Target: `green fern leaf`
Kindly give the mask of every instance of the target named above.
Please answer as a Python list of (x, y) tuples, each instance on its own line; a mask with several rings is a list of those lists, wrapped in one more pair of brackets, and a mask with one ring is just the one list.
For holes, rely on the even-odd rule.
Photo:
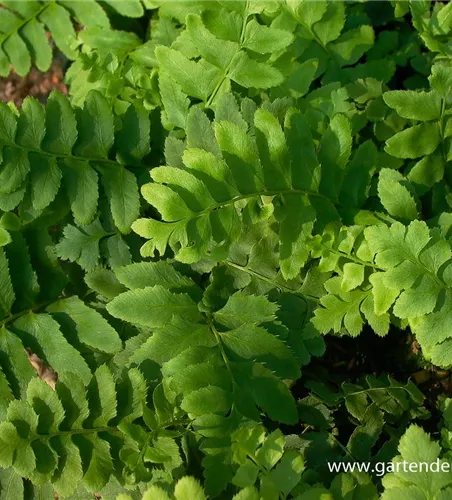
[[(24, 147), (32, 149), (39, 149), (45, 135), (46, 130), (45, 123), (45, 113), (43, 107), (38, 101), (31, 97), (27, 97), (24, 101), (22, 107), (22, 112), (18, 119), (16, 140), (18, 144)], [(14, 134), (11, 134), (11, 142), (14, 142)]]
[[(77, 22), (92, 29), (97, 28), (107, 33), (112, 32), (109, 19), (104, 7), (92, 0), (81, 2), (73, 2), (64, 0), (36, 2), (18, 2), (5, 0), (0, 3), (1, 10), (0, 33), (0, 56), (1, 64), (0, 75), (9, 76), (10, 62), (20, 76), (25, 76), (30, 70), (32, 60), (41, 72), (45, 72), (50, 68), (52, 57), (52, 50), (46, 35), (46, 31), (50, 32), (55, 43), (60, 51), (70, 59), (75, 59), (77, 51), (74, 47), (76, 43), (76, 35), (73, 24)], [(143, 13), (143, 7), (139, 1), (127, 1), (120, 4), (116, 2), (110, 2), (114, 11), (123, 16), (130, 17), (140, 17)]]
[(47, 384), (36, 378), (28, 386), (26, 398), (12, 401), (8, 407), (6, 420), (0, 424), (0, 441), (4, 452), (0, 459), (1, 467), (13, 467), (15, 471), (24, 477), (28, 477), (36, 484), (52, 483), (62, 496), (69, 497), (81, 481), (89, 491), (99, 491), (104, 487), (114, 470), (112, 455), (114, 446), (108, 441), (119, 435), (126, 446), (138, 446), (127, 434), (122, 434), (119, 427), (111, 421), (117, 416), (117, 397), (124, 397), (124, 392), (132, 388), (134, 404), (122, 407), (120, 421), (134, 421), (142, 415), (143, 379), (137, 370), (133, 370), (130, 380), (134, 382), (116, 386), (112, 375), (105, 366), (99, 367), (87, 389), (82, 388), (78, 374), (64, 382), (58, 381), (55, 393)]
[(178, 315), (182, 315), (188, 320), (196, 321), (201, 316), (195, 303), (187, 294), (173, 294), (161, 285), (155, 285), (155, 286), (132, 290), (120, 295), (108, 304), (108, 311), (114, 316), (119, 317), (125, 320), (145, 327), (154, 328), (162, 327), (169, 322), (174, 314)]
[(8, 37), (3, 43), (3, 49), (6, 55), (9, 59), (11, 63), (16, 69), (17, 73), (22, 76), (25, 76), (30, 71), (31, 63), (31, 59), (25, 43), (19, 35), (20, 34), (12, 32)]
[(83, 110), (80, 117), (80, 135), (75, 152), (81, 156), (85, 156), (97, 158), (107, 158), (109, 150), (112, 148), (114, 141), (114, 133), (113, 114), (107, 102), (99, 92), (90, 92), (87, 96)]
[(37, 275), (31, 264), (31, 257), (29, 251), (29, 246), (27, 241), (19, 232), (14, 232), (12, 236), (12, 241), (5, 249), (8, 261), (9, 270), (15, 296), (14, 311), (15, 312), (31, 308), (40, 292), (40, 287)]
[[(430, 232), (424, 222), (414, 221), (407, 228), (399, 223), (393, 224), (391, 228), (383, 227), (368, 228), (365, 233), (371, 249), (376, 255), (375, 262), (384, 272), (380, 279), (383, 285), (391, 290), (394, 314), (401, 318), (406, 318), (424, 349), (425, 355), (431, 358), (437, 365), (448, 366), (450, 362), (449, 354), (447, 348), (449, 341), (449, 330), (444, 321), (450, 307), (448, 277), (448, 272), (440, 273), (440, 269), (448, 263), (451, 257), (450, 245), (434, 231)], [(439, 299), (443, 293), (447, 293), (440, 304)], [(375, 291), (375, 301), (381, 292)]]
[(401, 91), (389, 91), (384, 94), (384, 99), (387, 105), (396, 110), (398, 114), (404, 118), (423, 121), (436, 120), (440, 118), (441, 112), (441, 102), (440, 97), (435, 91), (427, 92)]
[(98, 171), (105, 185), (114, 220), (121, 232), (128, 233), (132, 222), (138, 217), (139, 197), (135, 175), (115, 161), (109, 159), (110, 150), (117, 149), (121, 158), (132, 159), (134, 164), (148, 153), (149, 118), (142, 113), (136, 114), (129, 112), (123, 118), (123, 127), (129, 127), (128, 133), (114, 135), (113, 116), (110, 106), (100, 92), (92, 91), (87, 96), (83, 110), (74, 109), (65, 96), (57, 92), (51, 93), (45, 112), (39, 103), (31, 98), (27, 99), (18, 120), (7, 106), (0, 106), (1, 123), (0, 130), (0, 147), (5, 145), (0, 172), (1, 187), (0, 192), (0, 205), (5, 210), (13, 210), (16, 206), (25, 207), (30, 195), (35, 219), (57, 198), (62, 184), (66, 190), (76, 221), (84, 225), (91, 223), (96, 213), (98, 200)]
[(78, 341), (96, 350), (113, 354), (119, 351), (122, 347), (122, 343), (117, 333), (99, 313), (85, 305), (81, 300), (76, 297), (58, 300), (50, 305), (47, 309), (60, 323), (71, 321), (74, 325)]
[(417, 218), (418, 214), (418, 210), (416, 200), (412, 193), (413, 189), (409, 182), (407, 182), (399, 172), (388, 169), (382, 169), (379, 175), (378, 192), (381, 202), (391, 216), (404, 220), (413, 220)]
[(439, 132), (438, 124), (434, 122), (428, 122), (418, 125), (416, 125), (396, 134), (389, 139), (386, 143), (385, 151), (391, 155), (400, 158), (416, 158), (433, 153), (439, 144), (441, 139)]
[(65, 159), (63, 165), (63, 173), (72, 211), (76, 222), (81, 225), (88, 225), (93, 219), (96, 213), (98, 201), (98, 175), (87, 160)]
[(0, 413), (0, 417), (1, 421), (5, 420), (7, 409), (9, 404), (14, 398), (10, 387), (8, 381), (6, 377), (0, 369), (0, 394), (1, 398)]
[(10, 277), (8, 266), (8, 262), (5, 255), (3, 249), (0, 249), (0, 314), (2, 315), (2, 319), (11, 314), (12, 307), (15, 300), (15, 296)]
[[(207, 414), (226, 414), (232, 405), (237, 405), (237, 409), (249, 418), (255, 418), (256, 409), (237, 394), (241, 392), (250, 394), (255, 403), (273, 418), (288, 422), (296, 419), (290, 392), (278, 377), (298, 378), (299, 374), (298, 365), (291, 350), (276, 336), (258, 325), (271, 319), (275, 312), (275, 307), (262, 298), (245, 296), (240, 294), (233, 295), (224, 308), (212, 316), (212, 323), (201, 316), (195, 303), (184, 294), (169, 292), (159, 285), (133, 290), (120, 295), (108, 304), (107, 308), (112, 315), (135, 324), (154, 329), (154, 333), (132, 356), (130, 361), (138, 365), (149, 359), (162, 366), (162, 372), (170, 384), (171, 390), (182, 395), (181, 407), (195, 418), (201, 418)], [(143, 300), (140, 316), (130, 310), (130, 304), (136, 303)], [(206, 346), (210, 349), (209, 362), (205, 360)], [(231, 378), (233, 386), (238, 385), (231, 395)], [(204, 356), (202, 363), (199, 356)]]
[(55, 198), (59, 190), (61, 182), (62, 174), (55, 158), (46, 158), (30, 152), (31, 178), (32, 187), (31, 196), (33, 207), (39, 211), (45, 209)]
[[(255, 137), (243, 127), (243, 117), (240, 126), (230, 121), (216, 121), (213, 126), (217, 145), (210, 151), (188, 148), (182, 156), (183, 168), (166, 166), (153, 169), (151, 175), (153, 182), (143, 186), (142, 193), (146, 200), (160, 212), (163, 220), (138, 219), (132, 227), (140, 235), (151, 239), (141, 249), (142, 256), (153, 256), (156, 249), (162, 256), (168, 245), (174, 251), (177, 261), (193, 263), (207, 257), (217, 261), (228, 257), (230, 247), (239, 239), (247, 226), (266, 220), (279, 222), (280, 262), (284, 278), (290, 279), (296, 276), (309, 257), (308, 242), (316, 219), (339, 220), (339, 216), (331, 200), (337, 198), (347, 165), (351, 145), (346, 118), (341, 116), (335, 121), (338, 134), (343, 138), (343, 154), (329, 158), (329, 167), (336, 177), (333, 192), (327, 184), (322, 188), (326, 193), (317, 194), (309, 189), (318, 177), (318, 161), (313, 157), (313, 169), (308, 165), (307, 170), (311, 179), (307, 189), (306, 178), (298, 170), (298, 160), (306, 151), (307, 143), (297, 144), (292, 135), (301, 123), (297, 118), (298, 114), (291, 109), (287, 114), (284, 130), (275, 116), (261, 108), (254, 113)], [(209, 131), (209, 125), (203, 118), (201, 128)], [(216, 157), (215, 152), (219, 149), (223, 158)], [(194, 137), (193, 125), (190, 137)], [(346, 130), (340, 129), (342, 123)]]
[(158, 262), (142, 262), (133, 264), (115, 269), (115, 274), (120, 283), (131, 289), (144, 288), (150, 286), (160, 285), (169, 289), (181, 289), (192, 287), (194, 283), (190, 279), (184, 276), (171, 265), (163, 261)]
[[(35, 18), (31, 18), (23, 27), (20, 32), (20, 33), (27, 45), (27, 47), (30, 51), (31, 59), (39, 70), (43, 72), (47, 71), (50, 68), (52, 60), (52, 49), (49, 44), (44, 26)], [(13, 66), (15, 66), (13, 61), (11, 60)]]
[(118, 165), (115, 169), (111, 168), (104, 169), (102, 178), (108, 198), (109, 198), (112, 215), (116, 225), (122, 233), (126, 233), (130, 232), (132, 223), (138, 218), (139, 214), (140, 205), (138, 188), (136, 179), (134, 175), (122, 166)]
[(77, 126), (74, 112), (67, 98), (61, 93), (55, 91), (50, 94), (46, 110), (46, 135), (43, 141), (43, 149), (57, 155), (70, 155), (73, 147), (77, 139)]
[[(389, 500), (400, 498), (400, 493), (408, 488), (411, 495), (426, 495), (434, 497), (439, 495), (442, 490), (446, 496), (442, 498), (446, 498), (450, 490), (450, 485), (452, 481), (452, 474), (450, 472), (442, 472), (438, 474), (430, 471), (424, 472), (421, 474), (402, 469), (397, 469), (397, 472), (393, 472), (387, 475), (383, 480), (383, 484), (385, 489), (382, 495), (382, 500)], [(401, 439), (398, 447), (400, 454), (394, 460), (395, 464), (404, 459), (407, 463), (426, 463), (431, 464), (438, 459), (440, 452), (439, 444), (431, 441), (429, 435), (424, 432), (419, 426), (411, 425)], [(444, 462), (439, 458), (440, 464)]]
[[(3, 326), (0, 332), (0, 343), (1, 357), (0, 362), (3, 373), (7, 379), (13, 395), (18, 398), (25, 395), (27, 386), (31, 379), (35, 377), (36, 373), (29, 362), (28, 358), (19, 337), (13, 334)], [(2, 403), (2, 407), (6, 412), (6, 407), (7, 399), (3, 405)]]
[(59, 324), (48, 314), (31, 314), (21, 317), (13, 323), (14, 331), (25, 339), (26, 343), (32, 347), (34, 352), (42, 352), (45, 358), (59, 375), (64, 378), (66, 373), (78, 374), (86, 383), (89, 380), (91, 373), (85, 361), (78, 351), (68, 343), (61, 332)]
[(60, 258), (69, 260), (73, 262), (77, 261), (82, 267), (88, 271), (92, 270), (96, 268), (100, 257), (99, 244), (100, 239), (107, 235), (99, 221), (97, 220), (91, 224), (80, 229), (68, 224), (64, 229), (64, 239), (61, 240), (56, 247), (56, 252)]
[(149, 138), (150, 134), (150, 123), (149, 116), (146, 110), (141, 106), (135, 104), (128, 107), (122, 122), (122, 128), (117, 139), (118, 143), (118, 158), (121, 163), (128, 164), (132, 164), (138, 162), (150, 152)]
[[(272, 65), (267, 54), (287, 50), (294, 38), (289, 31), (259, 24), (252, 16), (255, 12), (252, 7), (238, 4), (233, 4), (229, 10), (218, 7), (218, 12), (206, 8), (205, 17), (196, 12), (190, 13), (185, 18), (186, 28), (173, 43), (171, 47), (156, 46), (155, 55), (162, 70), (163, 80), (161, 84), (165, 104), (172, 103), (169, 107), (172, 118), (168, 118), (171, 126), (184, 126), (183, 118), (186, 113), (187, 96), (201, 99), (209, 105), (228, 92), (232, 81), (243, 87), (265, 88), (274, 87), (281, 84), (284, 78), (280, 71)], [(222, 24), (230, 29), (220, 29)], [(201, 55), (199, 62), (193, 59)], [(170, 83), (169, 79), (173, 80), (177, 87)], [(265, 55), (259, 59), (256, 54)], [(192, 50), (187, 51), (188, 44)], [(221, 17), (216, 18), (221, 11)], [(173, 93), (169, 95), (170, 88)]]
[(114, 1), (106, 1), (106, 3), (112, 7), (116, 11), (120, 14), (124, 16), (131, 17), (141, 17), (144, 13), (142, 5), (139, 0), (127, 0), (119, 3)]
[(98, 26), (106, 28), (110, 28), (110, 22), (103, 8), (93, 0), (90, 0), (83, 2), (62, 1), (64, 0), (58, 2), (65, 8), (71, 12), (75, 18), (79, 20), (82, 25), (89, 26)]
[(0, 494), (1, 494), (0, 498), (3, 500), (22, 500), (24, 497), (24, 486), (22, 478), (11, 468), (6, 469), (0, 469)]
[(71, 59), (75, 58), (76, 52), (72, 49), (71, 44), (76, 40), (74, 28), (71, 21), (69, 12), (57, 3), (48, 3), (39, 15), (39, 20), (45, 24), (52, 34), (53, 39), (60, 49), (67, 57)]

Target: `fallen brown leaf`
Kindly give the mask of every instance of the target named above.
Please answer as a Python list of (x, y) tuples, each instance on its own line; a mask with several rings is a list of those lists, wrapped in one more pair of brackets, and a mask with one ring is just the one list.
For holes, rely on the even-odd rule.
[(56, 372), (50, 367), (45, 365), (43, 361), (35, 354), (29, 349), (24, 349), (27, 355), (30, 363), (36, 371), (39, 378), (49, 385), (54, 391), (55, 389), (56, 383), (58, 376)]

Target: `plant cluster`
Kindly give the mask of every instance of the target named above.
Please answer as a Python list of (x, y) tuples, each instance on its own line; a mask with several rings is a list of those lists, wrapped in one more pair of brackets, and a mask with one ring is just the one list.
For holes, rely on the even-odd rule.
[[(452, 461), (452, 400), (449, 393), (426, 394), (408, 377), (377, 365), (340, 378), (323, 359), (330, 343), (367, 335), (413, 340), (416, 369), (447, 372), (452, 364), (452, 2), (408, 1), (239, 0), (0, 1), (0, 76), (50, 68), (53, 45), (71, 62), (66, 73), (69, 96), (53, 91), (45, 106), (28, 96), (20, 110), (12, 103), (0, 103), (0, 500), (141, 500), (355, 500), (452, 499), (452, 472), (419, 474), (395, 470), (379, 476), (375, 463)], [(333, 472), (326, 463), (369, 462), (370, 470)]]

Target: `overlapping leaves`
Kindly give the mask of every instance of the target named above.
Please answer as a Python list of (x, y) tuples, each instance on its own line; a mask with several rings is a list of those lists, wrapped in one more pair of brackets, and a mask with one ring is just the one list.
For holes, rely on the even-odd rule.
[(328, 293), (321, 300), (322, 308), (315, 310), (314, 325), (325, 333), (330, 330), (356, 335), (360, 333), (364, 324), (363, 315), (377, 333), (383, 334), (387, 333), (392, 315), (407, 322), (416, 335), (425, 355), (438, 366), (449, 366), (452, 361), (449, 349), (451, 335), (447, 319), (450, 313), (450, 274), (451, 252), (450, 245), (437, 229), (430, 230), (424, 222), (414, 221), (407, 226), (397, 222), (390, 226), (376, 225), (364, 229), (364, 246), (361, 255), (362, 259), (343, 265), (342, 277), (338, 276), (327, 281), (325, 287)]
[[(121, 492), (137, 499), (150, 487), (139, 482), (155, 482), (143, 498), (203, 499), (220, 495), (238, 500), (264, 498), (377, 498), (378, 479), (364, 474), (330, 474), (324, 460), (390, 460), (395, 454), (398, 441), (410, 420), (426, 418), (422, 396), (411, 382), (403, 386), (390, 377), (367, 377), (362, 382), (337, 384), (335, 393), (319, 380), (303, 384), (310, 394), (296, 404), (292, 383), (313, 357), (324, 353), (323, 333), (359, 335), (367, 322), (378, 335), (385, 335), (392, 324), (413, 330), (427, 359), (443, 367), (451, 366), (450, 232), (448, 170), (451, 152), (449, 37), (449, 6), (427, 2), (388, 2), (376, 9), (369, 2), (76, 2), (4, 2), (0, 24), (0, 75), (12, 63), (21, 75), (29, 70), (31, 58), (41, 70), (49, 65), (51, 53), (43, 31), (48, 28), (57, 44), (69, 58), (79, 55), (68, 76), (72, 101), (53, 93), (46, 108), (28, 98), (21, 110), (0, 104), (0, 208), (3, 212), (0, 234), (0, 448), (0, 497), (15, 488), (18, 496), (88, 498), (94, 491), (107, 499)], [(451, 479), (395, 473), (385, 477), (383, 499), (409, 494), (447, 498)], [(437, 459), (441, 452), (414, 426), (400, 442), (401, 460)], [(59, 374), (55, 392), (38, 380), (23, 348), (34, 353)], [(422, 50), (413, 30), (396, 20), (409, 11), (427, 47), (439, 55), (426, 82), (434, 56)], [(260, 423), (273, 428), (278, 423), (305, 426), (301, 436), (283, 436), (282, 429), (267, 433)], [(132, 226), (145, 239), (141, 263), (129, 230)], [(149, 155), (149, 110), (156, 117), (155, 150)], [(148, 41), (136, 36), (146, 24), (143, 6), (153, 11)], [(346, 402), (346, 439), (339, 421), (339, 402)], [(191, 472), (204, 475), (203, 488), (192, 479), (178, 479)], [(139, 205), (138, 185), (146, 182), (141, 191), (149, 205)], [(75, 40), (72, 21), (85, 24)], [(120, 16), (137, 17), (141, 22), (125, 24)], [(114, 24), (131, 31), (112, 31), (106, 11)], [(64, 263), (63, 274), (55, 256), (80, 266)]]
[[(0, 209), (10, 211), (17, 207), (31, 218), (36, 218), (49, 206), (63, 187), (69, 201), (72, 212), (77, 223), (83, 225), (90, 224), (96, 215), (99, 196), (99, 174), (110, 205), (111, 212), (117, 228), (123, 233), (129, 232), (131, 224), (138, 214), (139, 202), (137, 183), (135, 175), (125, 167), (124, 163), (134, 164), (149, 152), (149, 119), (147, 113), (132, 105), (124, 117), (121, 130), (116, 133), (111, 109), (100, 93), (91, 91), (82, 110), (74, 109), (64, 94), (53, 92), (45, 109), (34, 98), (27, 98), (18, 117), (6, 104), (0, 103), (0, 142), (2, 154), (0, 176)], [(114, 147), (119, 163), (110, 157)]]
[[(46, 32), (50, 32), (53, 40), (61, 52), (70, 59), (75, 59), (77, 52), (76, 48), (77, 42), (74, 24), (78, 23), (99, 30), (110, 31), (110, 21), (106, 11), (100, 4), (94, 1), (75, 2), (60, 0), (56, 1), (28, 1), (24, 2), (8, 1), (1, 1), (0, 7), (0, 76), (8, 76), (11, 64), (19, 75), (24, 76), (30, 71), (32, 63), (41, 71), (47, 71), (50, 67), (52, 60), (52, 50)], [(111, 9), (121, 15), (132, 17), (141, 17), (145, 11), (139, 0), (125, 2), (105, 1)]]
[[(117, 332), (101, 314), (77, 297), (61, 297), (62, 290), (66, 284), (67, 278), (57, 267), (55, 257), (38, 255), (42, 249), (31, 233), (26, 233), (27, 239), (19, 232), (11, 232), (11, 241), (5, 248), (0, 250), (1, 308), (0, 355), (0, 384), (1, 390), (0, 413), (4, 418), (9, 402), (24, 394), (30, 381), (36, 377), (36, 373), (29, 362), (25, 347), (56, 371), (61, 380), (66, 381), (68, 377), (77, 376), (82, 383), (87, 384), (91, 377), (91, 370), (88, 363), (95, 353), (107, 353), (111, 355), (121, 350), (122, 342)], [(45, 279), (53, 279), (55, 289), (45, 289)], [(33, 264), (42, 268), (40, 272), (35, 271)], [(31, 258), (28, 248), (29, 244), (33, 253)]]
[(202, 314), (195, 299), (199, 293), (196, 286), (169, 266), (142, 263), (117, 269), (118, 277), (130, 290), (115, 297), (106, 307), (113, 316), (154, 332), (151, 336), (143, 337), (141, 345), (136, 347), (128, 363), (136, 365), (151, 361), (160, 367), (166, 386), (174, 401), (180, 398), (181, 407), (194, 419), (200, 418), (198, 424), (212, 420), (211, 426), (215, 427), (226, 421), (231, 409), (235, 420), (240, 414), (259, 421), (257, 406), (276, 420), (292, 422), (296, 419), (294, 402), (290, 393), (280, 378), (295, 379), (299, 377), (299, 368), (284, 327), (276, 331), (264, 325), (274, 320), (278, 307), (263, 297), (247, 296), (239, 292), (233, 295), (221, 309), (211, 314)]
[[(159, 84), (164, 108), (165, 120), (168, 126), (185, 128), (186, 120), (190, 103), (189, 97), (200, 100), (207, 106), (215, 105), (217, 98), (230, 91), (232, 82), (244, 88), (266, 89), (280, 85), (284, 79), (283, 75), (272, 63), (272, 58), (285, 51), (293, 40), (293, 35), (288, 30), (262, 24), (257, 20), (255, 14), (260, 14), (266, 7), (265, 3), (242, 2), (238, 4), (215, 4), (201, 14), (189, 13), (185, 19), (186, 28), (169, 48), (162, 45), (155, 48), (155, 53), (159, 66)], [(278, 11), (280, 7), (276, 6), (273, 10)]]
[[(204, 115), (193, 111), (193, 120), (199, 117), (198, 128), (206, 131), (203, 139), (198, 132), (188, 137), (188, 148), (182, 153), (182, 167), (166, 166), (153, 169), (151, 175), (153, 182), (142, 187), (144, 198), (159, 211), (163, 220), (138, 219), (132, 227), (141, 235), (151, 240), (142, 247), (142, 256), (153, 256), (156, 250), (163, 255), (169, 245), (178, 261), (193, 263), (206, 256), (214, 260), (221, 260), (227, 257), (232, 243), (239, 240), (245, 228), (263, 221), (279, 223), (279, 259), (283, 278), (294, 278), (310, 256), (308, 242), (315, 227), (321, 228), (332, 222), (337, 222), (341, 219), (333, 203), (338, 201), (347, 170), (351, 147), (349, 123), (341, 113), (334, 116), (317, 149), (308, 123), (298, 111), (291, 109), (285, 115), (283, 128), (276, 117), (264, 107), (256, 110), (249, 126), (239, 113), (232, 97), (223, 101), (232, 108), (227, 119), (221, 119), (224, 106), (220, 107), (217, 119), (212, 126)], [(366, 188), (371, 179), (369, 174), (367, 180), (346, 189), (358, 192)]]
[(102, 488), (115, 470), (114, 457), (122, 447), (137, 448), (137, 444), (128, 438), (128, 428), (143, 412), (143, 402), (146, 396), (146, 384), (140, 372), (135, 369), (129, 371), (123, 384), (116, 385), (110, 372), (104, 364), (96, 370), (87, 388), (75, 376), (57, 384), (56, 392), (38, 378), (30, 381), (23, 399), (12, 401), (8, 406), (6, 418), (0, 425), (0, 439), (2, 451), (0, 465), (6, 468), (12, 467), (18, 475), (29, 478), (36, 484), (51, 482), (60, 495), (66, 497), (72, 494), (81, 481), (92, 492)]

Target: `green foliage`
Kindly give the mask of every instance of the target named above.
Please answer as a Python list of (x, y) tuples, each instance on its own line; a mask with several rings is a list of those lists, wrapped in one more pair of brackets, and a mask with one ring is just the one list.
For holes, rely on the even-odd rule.
[[(238, 241), (246, 227), (264, 221), (275, 221), (279, 222), (280, 262), (282, 274), (287, 279), (294, 278), (310, 256), (306, 248), (316, 222), (320, 225), (326, 217), (340, 219), (333, 203), (340, 197), (340, 187), (344, 181), (351, 145), (349, 122), (340, 114), (333, 118), (316, 152), (309, 125), (299, 112), (291, 108), (284, 115), (284, 131), (275, 115), (263, 108), (257, 109), (251, 119), (252, 135), (234, 100), (225, 97), (219, 104), (219, 111), (228, 105), (234, 120), (216, 120), (212, 126), (205, 116), (197, 115), (210, 138), (208, 148), (188, 147), (182, 155), (183, 169), (170, 166), (156, 168), (151, 171), (152, 183), (143, 186), (142, 194), (161, 214), (163, 221), (140, 219), (133, 226), (135, 231), (151, 240), (142, 247), (142, 256), (153, 256), (156, 249), (163, 256), (168, 245), (174, 250), (176, 259), (182, 262), (193, 263), (205, 257), (221, 260), (228, 256), (231, 244)], [(326, 176), (320, 177), (320, 161), (324, 165)], [(306, 155), (309, 160), (300, 164), (300, 159)], [(200, 131), (192, 131), (195, 141)], [(195, 124), (195, 111), (192, 111), (194, 128)], [(187, 143), (192, 142), (190, 133)]]
[[(116, 317), (154, 331), (133, 354), (128, 362), (138, 366), (151, 360), (161, 367), (163, 382), (173, 400), (180, 399), (181, 406), (194, 421), (194, 425), (202, 425), (202, 420), (212, 418), (212, 430), (230, 420), (232, 425), (244, 416), (258, 420), (259, 416), (256, 406), (276, 420), (288, 423), (296, 422), (296, 408), (290, 392), (279, 378), (294, 379), (299, 377), (298, 364), (291, 348), (287, 330), (282, 324), (278, 333), (265, 329), (265, 324), (275, 320), (278, 307), (262, 297), (248, 296), (238, 292), (231, 296), (223, 308), (210, 314), (203, 315), (192, 297), (197, 292), (194, 284), (185, 285), (186, 279), (174, 275), (173, 283), (168, 280), (172, 271), (164, 268), (156, 272), (149, 266), (142, 274), (138, 283), (129, 282), (130, 290), (114, 298), (107, 306), (109, 313)], [(119, 270), (119, 279), (126, 273), (134, 272), (126, 267)], [(133, 315), (132, 304), (138, 305), (140, 316)], [(182, 293), (181, 287), (188, 292)], [(199, 424), (196, 417), (201, 417)]]
[[(2, 151), (0, 206), (5, 211), (11, 211), (17, 207), (31, 218), (38, 217), (56, 198), (61, 188), (66, 192), (74, 218), (78, 224), (87, 225), (93, 221), (97, 211), (99, 195), (99, 179), (103, 183), (115, 225), (123, 233), (129, 232), (131, 224), (138, 214), (139, 208), (138, 188), (135, 175), (123, 164), (124, 160), (135, 164), (150, 151), (146, 142), (149, 132), (149, 118), (134, 107), (125, 115), (115, 138), (115, 126), (113, 116), (107, 102), (99, 92), (93, 91), (88, 95), (83, 109), (74, 109), (64, 95), (57, 92), (52, 93), (45, 109), (34, 98), (27, 98), (18, 117), (6, 104), (0, 103), (1, 124), (0, 133), (0, 144)], [(131, 142), (129, 134), (136, 131), (138, 135)], [(114, 158), (113, 147), (116, 151), (117, 161), (108, 157)]]
[(138, 455), (139, 443), (130, 436), (134, 421), (142, 415), (142, 406), (146, 391), (146, 383), (138, 370), (129, 371), (125, 380), (119, 382), (118, 387), (122, 387), (123, 393), (116, 394), (117, 389), (111, 373), (104, 364), (95, 371), (87, 388), (74, 376), (65, 382), (58, 382), (56, 392), (43, 382), (35, 379), (29, 383), (26, 394), (22, 400), (12, 401), (8, 407), (6, 418), (0, 425), (0, 439), (2, 447), (1, 467), (12, 467), (17, 474), (30, 479), (38, 485), (50, 481), (63, 497), (71, 495), (81, 480), (89, 491), (97, 491), (105, 485), (114, 467), (112, 455), (122, 449)]
[[(314, 326), (326, 334), (329, 330), (357, 335), (361, 332), (365, 318), (376, 332), (382, 335), (386, 334), (393, 317), (406, 321), (416, 335), (426, 357), (438, 366), (449, 366), (451, 362), (448, 348), (450, 335), (447, 320), (449, 313), (449, 273), (451, 253), (449, 242), (443, 237), (438, 229), (429, 229), (424, 222), (416, 220), (405, 226), (398, 221), (389, 226), (376, 224), (363, 230), (364, 240), (355, 253), (361, 252), (361, 259), (345, 265), (341, 276), (335, 276), (325, 283), (326, 294), (320, 301), (323, 308), (315, 311)], [(349, 272), (345, 267), (351, 265), (355, 266)]]
[[(310, 395), (299, 401), (299, 411), (300, 417), (307, 427), (305, 431), (296, 441), (298, 448), (305, 450), (305, 457), (311, 469), (319, 478), (329, 477), (333, 485), (339, 479), (327, 465), (326, 461), (337, 464), (361, 462), (368, 463), (374, 480), (381, 476), (376, 475), (379, 463), (389, 461), (396, 453), (397, 444), (407, 425), (412, 419), (427, 419), (430, 415), (424, 406), (425, 398), (412, 381), (402, 384), (390, 377), (367, 376), (355, 383), (345, 382), (338, 387), (334, 379), (324, 381), (310, 380), (306, 381), (306, 389), (312, 391)], [(342, 442), (341, 436), (337, 437), (337, 430), (345, 412), (347, 425), (352, 425), (353, 429), (347, 440)], [(370, 497), (375, 496), (377, 492), (369, 476), (364, 476), (358, 480)]]
[[(451, 5), (439, 2), (215, 1), (68, 1), (0, 2), (0, 75), (27, 74), (33, 65), (43, 72), (51, 65), (53, 43), (69, 60), (66, 80), (68, 96), (53, 91), (44, 105), (29, 96), (20, 107), (0, 102), (0, 500), (64, 499), (145, 500), (275, 500), (448, 499), (452, 494), (451, 473), (406, 472), (395, 465), (405, 462), (450, 462), (452, 455), (452, 403), (440, 393), (452, 364), (452, 251), (452, 194)], [(364, 461), (370, 469), (331, 469), (328, 464), (351, 466)], [(411, 348), (409, 356), (392, 354), (394, 344)], [(387, 352), (366, 353), (373, 346), (390, 346)], [(432, 385), (416, 386), (427, 373)], [(424, 426), (441, 441), (431, 442)], [(375, 467), (386, 463), (385, 475)]]
[[(176, 483), (173, 496), (169, 496), (164, 490), (158, 487), (152, 487), (144, 493), (142, 500), (151, 500), (157, 498), (164, 500), (171, 500), (172, 497), (175, 500), (206, 500), (206, 497), (199, 483), (193, 477), (187, 476), (181, 479)], [(124, 494), (119, 496), (118, 496), (116, 500), (133, 500), (129, 495)]]
[[(78, 2), (60, 0), (43, 2), (31, 1), (22, 2), (10, 1), (0, 1), (1, 14), (0, 29), (0, 76), (8, 76), (11, 64), (19, 75), (24, 76), (29, 72), (32, 64), (36, 66), (40, 71), (47, 71), (50, 67), (52, 59), (52, 49), (45, 33), (48, 31), (59, 50), (69, 59), (75, 59), (77, 55), (77, 40), (74, 24), (79, 23), (90, 28), (107, 33), (111, 32), (110, 21), (105, 8), (93, 0)], [(104, 2), (115, 12), (121, 15), (131, 17), (140, 17), (145, 12), (139, 0), (130, 0), (126, 2)]]
[[(405, 470), (401, 468), (397, 469), (397, 464), (402, 461), (419, 464), (424, 463), (430, 465), (436, 462), (439, 457), (441, 450), (439, 444), (431, 441), (429, 436), (420, 428), (414, 425), (406, 431), (405, 435), (401, 438), (398, 449), (400, 453), (394, 460), (395, 472), (389, 473), (383, 478), (384, 491), (381, 498), (385, 500), (395, 499), (408, 490), (413, 498), (424, 496), (428, 498), (447, 498), (452, 492), (451, 484), (452, 480), (452, 475), (450, 471), (446, 472), (436, 473), (432, 470), (424, 471), (420, 474), (415, 471)], [(448, 463), (440, 458), (438, 462), (440, 470), (443, 463)]]

